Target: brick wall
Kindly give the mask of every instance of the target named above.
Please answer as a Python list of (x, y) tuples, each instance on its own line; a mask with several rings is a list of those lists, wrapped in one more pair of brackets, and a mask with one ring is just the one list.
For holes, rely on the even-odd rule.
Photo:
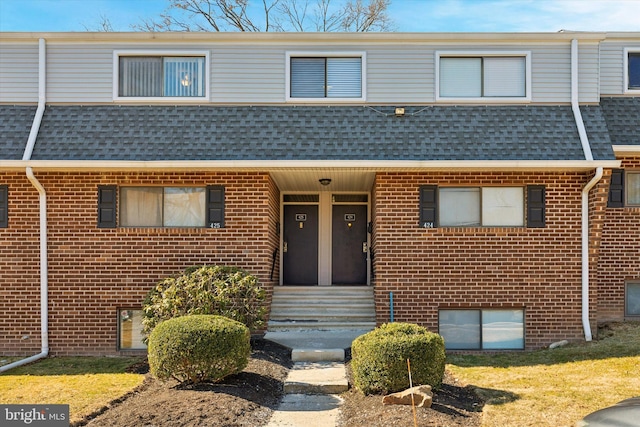
[(39, 212), (38, 193), (23, 172), (0, 174), (0, 184), (7, 184), (9, 193), (8, 205), (9, 217), (9, 228), (0, 228), (0, 354), (9, 355), (32, 355), (41, 351), (40, 319), (40, 303)]
[[(519, 308), (525, 310), (526, 349), (538, 348), (562, 339), (581, 339), (583, 335), (581, 320), (581, 191), (593, 173), (452, 173), (378, 173), (374, 188), (376, 207), (375, 234), (375, 296), (379, 323), (389, 321), (389, 292), (393, 292), (395, 321), (417, 322), (437, 332), (439, 308)], [(486, 186), (511, 186), (546, 185), (546, 219), (546, 228), (498, 227), (447, 228), (423, 229), (418, 227), (419, 189), (421, 185)], [(593, 197), (593, 209), (603, 205), (602, 197)]]
[[(625, 207), (621, 208), (606, 208), (606, 212), (602, 234), (602, 242), (600, 247), (597, 273), (598, 287), (598, 321), (602, 322), (614, 320), (619, 321), (624, 319), (625, 287), (625, 281), (633, 279), (640, 280), (640, 207)], [(622, 168), (640, 170), (640, 157), (628, 157), (622, 159)]]
[[(148, 290), (161, 278), (181, 272), (186, 267), (199, 264), (234, 265), (245, 269), (256, 276), (269, 292), (278, 277), (270, 278), (277, 219), (274, 212), (274, 205), (278, 199), (277, 189), (267, 174), (257, 173), (86, 173), (36, 172), (36, 176), (47, 191), (49, 228), (49, 318), (50, 346), (52, 355), (83, 354), (116, 354), (117, 330), (117, 308), (139, 308)], [(37, 193), (26, 179), (16, 176), (10, 183), (10, 229), (0, 232), (0, 245), (12, 245), (20, 241), (21, 250), (12, 252), (9, 259), (2, 257), (2, 282), (12, 286), (2, 286), (1, 319), (3, 354), (23, 354), (39, 350), (39, 335), (38, 206)], [(97, 186), (114, 185), (196, 186), (225, 185), (225, 229), (194, 228), (127, 228), (97, 229)], [(31, 338), (22, 341), (23, 334), (29, 334)]]

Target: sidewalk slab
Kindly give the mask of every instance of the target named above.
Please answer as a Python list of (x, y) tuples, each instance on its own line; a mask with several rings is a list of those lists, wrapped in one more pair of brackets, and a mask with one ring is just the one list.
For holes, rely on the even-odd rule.
[(321, 362), (325, 361), (330, 362), (337, 362), (345, 360), (345, 350), (341, 348), (331, 349), (330, 348), (324, 349), (297, 348), (292, 350), (291, 358), (293, 362)]
[(344, 363), (336, 362), (296, 362), (286, 378), (284, 385), (284, 392), (287, 394), (338, 394), (348, 390), (348, 382), (346, 376), (346, 372)]
[(284, 396), (279, 408), (273, 414), (266, 427), (328, 427), (335, 426), (340, 413), (339, 410), (342, 400), (339, 396), (329, 395), (288, 394)]

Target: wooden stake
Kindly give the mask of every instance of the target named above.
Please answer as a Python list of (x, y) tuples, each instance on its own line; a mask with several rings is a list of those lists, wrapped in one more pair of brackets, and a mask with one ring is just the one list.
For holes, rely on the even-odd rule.
[[(415, 406), (414, 396), (413, 392), (411, 393), (412, 409), (414, 420), (414, 427), (418, 427), (417, 420), (417, 416)], [(413, 388), (412, 381), (411, 371), (410, 366), (410, 360), (408, 357), (407, 362), (409, 376), (410, 388)]]

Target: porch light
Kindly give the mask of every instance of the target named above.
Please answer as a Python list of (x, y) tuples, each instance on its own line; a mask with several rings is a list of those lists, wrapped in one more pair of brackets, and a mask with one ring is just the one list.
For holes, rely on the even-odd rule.
[(319, 183), (324, 186), (326, 186), (330, 184), (332, 180), (329, 178), (321, 178), (320, 180), (319, 178)]

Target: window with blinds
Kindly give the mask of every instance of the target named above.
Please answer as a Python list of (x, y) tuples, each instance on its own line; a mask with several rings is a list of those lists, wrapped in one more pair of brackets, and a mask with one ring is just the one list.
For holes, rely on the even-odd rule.
[(355, 56), (323, 57), (313, 56), (290, 56), (289, 61), (289, 91), (288, 98), (293, 99), (363, 99), (363, 56)]
[(117, 98), (203, 98), (207, 96), (206, 85), (206, 56), (160, 56), (138, 55), (122, 55), (118, 57)]
[(493, 56), (489, 55), (469, 56), (449, 56), (448, 54), (439, 56), (438, 73), (438, 98), (442, 99), (455, 98), (462, 99), (489, 98), (521, 100), (529, 97), (527, 65), (527, 55)]
[(640, 91), (640, 50), (627, 48), (625, 51), (625, 76), (626, 84), (625, 91), (630, 92), (636, 92)]

